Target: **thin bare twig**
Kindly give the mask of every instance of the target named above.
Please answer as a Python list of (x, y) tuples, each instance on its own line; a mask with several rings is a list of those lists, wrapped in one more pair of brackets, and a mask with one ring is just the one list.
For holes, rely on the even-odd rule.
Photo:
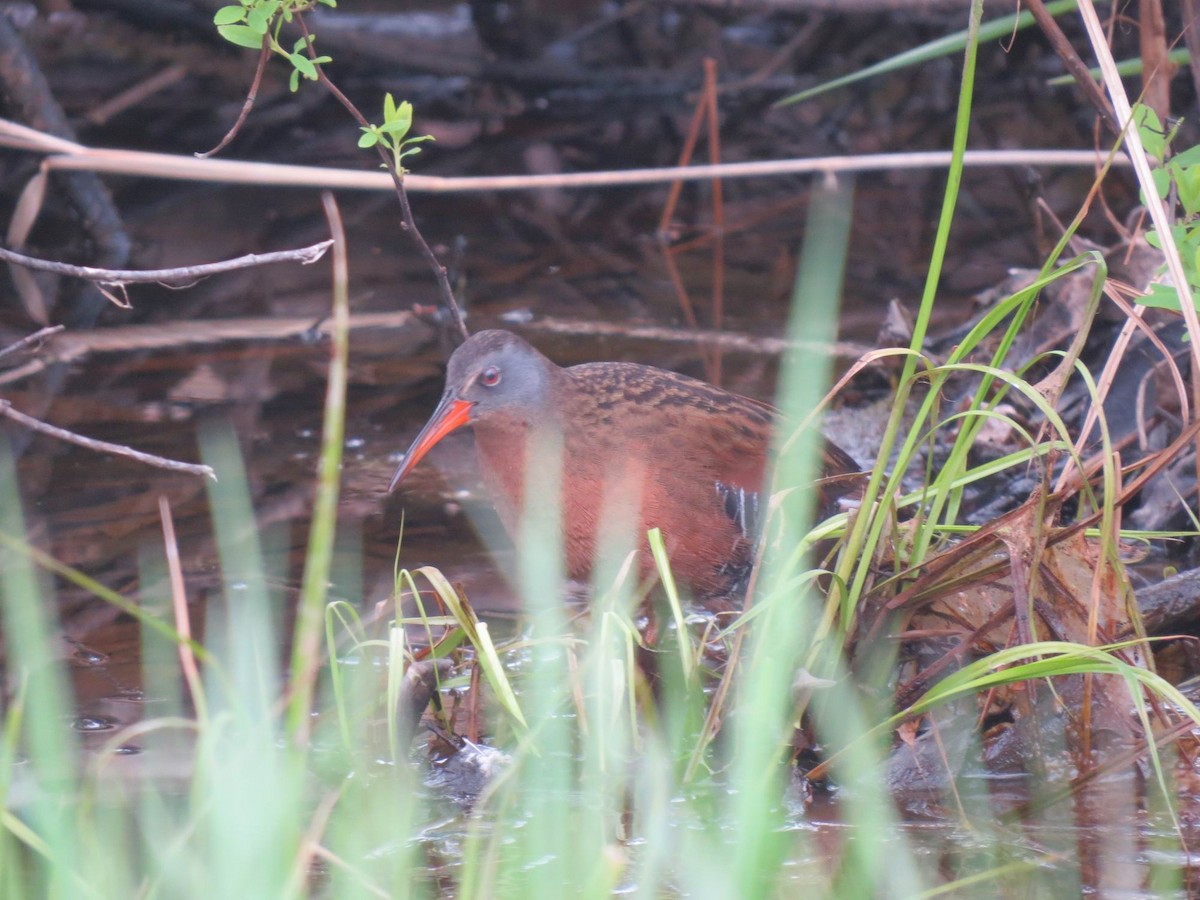
[[(449, 279), (448, 271), (424, 238), (415, 222), (407, 194), (405, 183), (405, 173), (393, 163), (385, 146), (381, 142), (376, 144), (377, 152), (392, 181), (401, 209), (403, 227), (408, 232), (433, 273), (445, 306), (450, 312), (456, 327), (464, 340), (470, 336)], [(317, 71), (318, 81), (351, 115), (361, 127), (367, 128), (370, 124), (361, 112), (327, 76), (322, 65), (318, 60), (313, 40), (303, 15), (297, 14), (295, 18), (307, 42), (307, 52)]]
[(1122, 132), (1121, 124), (1116, 115), (1113, 106), (1091, 75), (1087, 66), (1078, 55), (1058, 24), (1045, 8), (1041, 0), (1026, 0), (1026, 4), (1038, 25), (1053, 47), (1067, 69), (1074, 78), (1078, 86), (1087, 97), (1106, 126), (1115, 136), (1120, 137)]
[[(672, 221), (683, 187), (683, 179), (675, 179), (670, 185), (657, 230), (657, 237), (667, 270), (686, 323), (690, 328), (699, 328), (694, 309), (682, 279), (671, 242)], [(683, 169), (690, 160), (698, 140), (705, 113), (705, 106), (701, 98), (697, 103), (680, 152), (678, 169)]]
[[(722, 179), (714, 178), (711, 183), (713, 250), (711, 316), (712, 327), (717, 330), (723, 329), (725, 266), (725, 224)], [(719, 164), (721, 157), (717, 87), (717, 68), (715, 59), (707, 56), (704, 61), (705, 78), (703, 103), (706, 108), (708, 131), (707, 135), (710, 164)], [(710, 380), (719, 386), (721, 382), (721, 354), (719, 347), (712, 350)]]
[(114, 116), (140, 103), (147, 98), (179, 81), (188, 74), (188, 68), (182, 64), (174, 64), (137, 83), (126, 90), (122, 91), (94, 108), (84, 116), (85, 121), (93, 125), (103, 125)]
[(306, 247), (261, 254), (251, 254), (220, 262), (157, 270), (118, 270), (74, 265), (31, 257), (0, 247), (0, 260), (31, 269), (84, 279), (106, 285), (120, 285), (142, 283), (190, 283), (215, 274), (279, 262), (297, 261), (306, 266), (318, 261), (332, 244), (332, 240), (327, 240)]
[(784, 64), (789, 62), (796, 51), (811, 38), (817, 29), (828, 20), (818, 15), (813, 15), (787, 42), (774, 52), (767, 62), (746, 76), (725, 83), (718, 88), (719, 93), (735, 93), (763, 82)]
[(216, 480), (215, 473), (211, 467), (205, 465), (182, 462), (135, 450), (129, 447), (91, 438), (54, 426), (15, 410), (9, 401), (0, 399), (0, 414), (31, 430), (102, 453), (128, 458), (158, 468), (205, 476)]
[[(674, 181), (667, 193), (666, 203), (662, 204), (662, 214), (659, 219), (658, 239), (662, 260), (682, 311), (684, 323), (692, 329), (701, 328), (696, 318), (696, 312), (676, 259), (683, 250), (677, 245), (672, 244), (674, 212), (683, 193), (683, 179)], [(696, 108), (692, 110), (691, 121), (679, 155), (679, 167), (688, 166), (700, 140), (700, 131), (708, 112), (707, 98), (703, 93), (696, 100)], [(697, 344), (708, 378), (715, 383), (716, 354), (714, 349)], [(706, 238), (713, 239), (713, 232), (708, 232)], [(703, 88), (707, 91), (710, 86), (706, 83)]]
[(65, 330), (65, 326), (59, 325), (43, 328), (0, 349), (0, 358), (1, 358), (26, 348), (50, 336)]
[(194, 154), (197, 159), (207, 159), (215, 155), (228, 146), (240, 131), (254, 105), (271, 51), (270, 47), (264, 39), (253, 80), (239, 114), (235, 122), (215, 147), (208, 151)]

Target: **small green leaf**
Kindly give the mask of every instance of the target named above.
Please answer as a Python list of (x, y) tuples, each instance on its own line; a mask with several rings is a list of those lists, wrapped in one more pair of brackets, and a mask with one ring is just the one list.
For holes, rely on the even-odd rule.
[(358, 141), (358, 147), (365, 149), (376, 146), (379, 140), (379, 136), (375, 131), (364, 128), (363, 132)]
[(218, 33), (226, 40), (236, 45), (255, 50), (261, 49), (265, 36), (244, 25), (231, 25), (217, 26)]
[(408, 156), (414, 155), (420, 153), (422, 148), (418, 147), (412, 147), (405, 150), (398, 155), (397, 159), (402, 159)]
[(1171, 179), (1171, 174), (1169, 170), (1164, 168), (1155, 168), (1151, 173), (1153, 182), (1154, 182), (1159, 199), (1165, 199), (1169, 191)]
[(299, 83), (300, 73), (298, 69), (293, 68), (289, 80), (289, 90), (293, 93), (297, 92), (299, 88)]
[[(1143, 60), (1139, 57), (1120, 60), (1116, 62), (1116, 72), (1123, 77), (1140, 74), (1144, 71)], [(1169, 52), (1167, 57), (1170, 62), (1179, 66), (1189, 65), (1190, 55), (1186, 48), (1180, 47)], [(1050, 86), (1058, 86), (1071, 85), (1075, 83), (1074, 75), (1067, 74), (1048, 79), (1046, 84)], [(1097, 82), (1102, 82), (1102, 74), (1099, 67), (1093, 67), (1088, 69), (1090, 77)]]
[(403, 123), (405, 132), (411, 127), (413, 116), (413, 107), (410, 101), (404, 101), (399, 106), (396, 113), (395, 121)]
[(384, 133), (391, 135), (402, 136), (410, 127), (408, 123), (397, 121), (387, 121), (384, 125), (380, 126), (380, 130)]
[(214, 24), (218, 26), (236, 24), (244, 21), (246, 13), (245, 8), (241, 6), (232, 5), (218, 8), (213, 17)]
[(1151, 307), (1179, 311), (1181, 310), (1178, 294), (1173, 288), (1161, 283), (1156, 283), (1151, 286), (1148, 294), (1137, 299), (1141, 305)]
[[(824, 92), (916, 64), (952, 54), (961, 54), (968, 41), (968, 32), (963, 30), (935, 40), (924, 45), (904, 51), (894, 56), (858, 70), (852, 74), (835, 79), (777, 101), (774, 105), (778, 107), (805, 100)], [(1009, 15), (983, 23), (978, 30), (977, 39), (981, 46), (986, 42), (998, 40), (1007, 41), (1014, 30), (1035, 25), (1034, 17), (1026, 10), (1018, 15)], [(1046, 12), (1056, 16), (1074, 12), (1077, 0), (1055, 0), (1045, 4)]]
[(1200, 164), (1200, 144), (1182, 151), (1173, 156), (1172, 161), (1175, 165), (1183, 167), (1191, 167)]
[(309, 80), (317, 80), (317, 70), (315, 65), (308, 57), (298, 53), (293, 53), (288, 57), (295, 69), (302, 75)]
[(1185, 169), (1181, 167), (1174, 173), (1178, 190), (1179, 199), (1187, 216), (1192, 217), (1200, 213), (1200, 167), (1189, 167)]
[(304, 36), (300, 38), (294, 43), (293, 52), (299, 52), (302, 50), (306, 50), (313, 36), (309, 35), (310, 36)]
[(246, 20), (247, 26), (261, 36), (266, 34), (270, 23), (270, 13), (268, 7), (258, 6), (249, 10)]
[(392, 94), (389, 92), (385, 94), (384, 103), (384, 122), (389, 123), (395, 120), (397, 112), (397, 108)]
[(1154, 110), (1147, 106), (1140, 104), (1135, 104), (1132, 111), (1133, 119), (1147, 153), (1154, 158), (1160, 161), (1164, 159), (1166, 147), (1166, 139), (1162, 124)]

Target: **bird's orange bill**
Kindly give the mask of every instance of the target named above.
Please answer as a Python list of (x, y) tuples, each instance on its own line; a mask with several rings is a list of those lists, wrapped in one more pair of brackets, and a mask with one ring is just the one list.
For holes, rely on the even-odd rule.
[(474, 402), (447, 396), (439, 404), (430, 419), (413, 442), (393, 477), (388, 488), (388, 493), (392, 492), (432, 447), (448, 434), (467, 423)]

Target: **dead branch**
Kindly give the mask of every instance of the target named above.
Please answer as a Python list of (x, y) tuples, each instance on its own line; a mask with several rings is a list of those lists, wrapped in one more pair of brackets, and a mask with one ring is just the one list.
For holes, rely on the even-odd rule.
[(1136, 593), (1137, 602), (1147, 633), (1153, 635), (1171, 634), (1181, 631), (1194, 631), (1200, 618), (1200, 570), (1192, 569), (1167, 578), (1160, 582), (1139, 588)]
[(40, 433), (102, 453), (123, 457), (152, 466), (163, 469), (205, 476), (216, 480), (215, 473), (211, 467), (206, 465), (182, 462), (139, 451), (129, 447), (91, 438), (54, 426), (15, 410), (9, 401), (0, 399), (0, 414), (30, 430)]
[(1079, 56), (1057, 22), (1044, 7), (1042, 0), (1027, 0), (1028, 7), (1039, 27), (1047, 38), (1065, 66), (1075, 79), (1077, 86), (1087, 98), (1108, 130), (1116, 136), (1120, 138), (1122, 130), (1111, 103), (1091, 75), (1087, 66)]
[(34, 258), (0, 247), (0, 260), (31, 269), (50, 272), (113, 286), (142, 283), (184, 284), (188, 285), (211, 275), (279, 262), (297, 261), (304, 265), (313, 264), (322, 257), (333, 241), (327, 240), (306, 247), (262, 254), (250, 254), (219, 262), (156, 270), (118, 270), (81, 266)]
[(19, 351), (39, 342), (45, 338), (63, 331), (66, 326), (58, 325), (43, 328), (0, 349), (0, 358)]

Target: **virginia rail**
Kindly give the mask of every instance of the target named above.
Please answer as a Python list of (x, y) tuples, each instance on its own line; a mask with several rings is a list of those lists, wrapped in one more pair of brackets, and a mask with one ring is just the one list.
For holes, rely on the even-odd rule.
[[(387, 489), (391, 492), (440, 439), (463, 425), (473, 426), (481, 475), (507, 531), (515, 536), (525, 495), (526, 458), (538, 428), (556, 435), (562, 446), (562, 524), (568, 576), (584, 580), (590, 573), (603, 522), (626, 522), (637, 527), (643, 576), (654, 570), (644, 535), (655, 526), (664, 534), (675, 578), (702, 596), (721, 592), (749, 562), (776, 412), (772, 407), (683, 375), (644, 365), (608, 361), (560, 368), (516, 334), (489, 329), (472, 336), (450, 356), (443, 398), (407, 453)], [(826, 476), (847, 476), (859, 469), (843, 451), (826, 442), (824, 464)]]

